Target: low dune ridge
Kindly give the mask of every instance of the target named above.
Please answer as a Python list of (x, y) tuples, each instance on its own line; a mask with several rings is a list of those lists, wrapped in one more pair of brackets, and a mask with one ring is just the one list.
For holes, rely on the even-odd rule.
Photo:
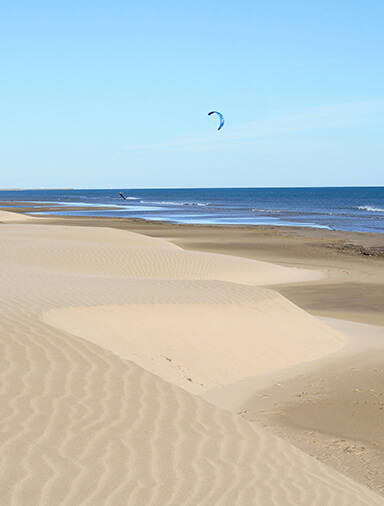
[[(205, 307), (244, 310), (257, 299), (257, 303), (278, 305), (279, 297), (264, 288), (228, 283), (228, 279), (159, 279), (159, 266), (149, 267), (161, 251), (180, 253), (179, 249), (154, 241), (152, 256), (147, 257), (146, 277), (121, 275), (132, 271), (123, 265), (130, 262), (133, 237), (121, 232), (116, 233), (116, 244), (110, 234), (96, 240), (93, 228), (78, 229), (73, 234), (67, 227), (45, 226), (33, 223), (26, 225), (8, 223), (0, 226), (0, 340), (2, 345), (0, 383), (2, 395), (0, 493), (1, 504), (34, 506), (46, 504), (104, 506), (135, 505), (282, 505), (384, 505), (384, 499), (362, 485), (338, 473), (287, 443), (237, 415), (218, 408), (129, 360), (125, 360), (107, 349), (109, 336), (97, 345), (47, 323), (44, 319), (50, 312), (72, 310), (92, 313), (97, 306), (128, 307), (135, 304), (156, 308), (159, 300), (169, 300), (169, 320), (180, 295), (185, 294), (183, 305), (191, 308), (190, 322), (197, 318), (194, 310), (204, 303)], [(237, 278), (231, 258), (226, 267), (231, 270), (227, 277)], [(293, 313), (294, 305), (282, 308), (288, 316)], [(108, 255), (107, 248), (119, 250), (118, 256)], [(225, 271), (221, 265), (213, 274)], [(189, 263), (188, 254), (180, 262)], [(148, 242), (143, 251), (152, 249)], [(107, 260), (113, 265), (105, 267)]]

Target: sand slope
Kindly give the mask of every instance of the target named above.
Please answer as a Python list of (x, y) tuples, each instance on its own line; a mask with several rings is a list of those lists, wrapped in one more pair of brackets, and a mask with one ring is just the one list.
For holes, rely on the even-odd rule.
[[(82, 229), (82, 240), (70, 235), (64, 240), (58, 228), (33, 225), (0, 225), (0, 340), (2, 345), (0, 384), (2, 400), (1, 432), (0, 503), (8, 505), (208, 505), (333, 505), (384, 505), (384, 500), (366, 488), (339, 474), (288, 444), (235, 415), (215, 407), (130, 361), (124, 360), (102, 347), (71, 335), (44, 322), (42, 314), (65, 307), (127, 304), (139, 294), (150, 303), (156, 295), (149, 272), (147, 280), (128, 280), (118, 277), (115, 257), (106, 255), (102, 246), (87, 247), (92, 231)], [(173, 280), (157, 285), (157, 296), (165, 292), (175, 296)], [(45, 251), (48, 242), (52, 242), (55, 256), (49, 263)], [(119, 238), (116, 248), (129, 258), (129, 251), (124, 251), (124, 238)], [(86, 273), (81, 272), (80, 261), (88, 265)], [(71, 246), (65, 242), (73, 244), (72, 259), (67, 259)], [(41, 232), (41, 248), (36, 247)], [(106, 257), (112, 263), (107, 270)]]
[(33, 218), (25, 214), (16, 213), (2, 210), (0, 210), (0, 223), (7, 223), (28, 221), (33, 220)]
[[(244, 295), (241, 286), (217, 282), (198, 284), (180, 283), (171, 290), (175, 300), (179, 296), (178, 303), (169, 302), (169, 298), (164, 297), (155, 303), (131, 303), (119, 306), (80, 307), (51, 310), (43, 315), (44, 321), (71, 334), (85, 338), (112, 351), (120, 357), (132, 360), (148, 370), (192, 392), (199, 393), (208, 389), (235, 382), (245, 377), (267, 373), (318, 358), (325, 354), (338, 350), (344, 342), (341, 336), (296, 307), (278, 294), (265, 289), (244, 287)], [(190, 299), (194, 292), (200, 293), (200, 303), (186, 303), (184, 298)], [(241, 294), (246, 301), (241, 303)], [(210, 301), (204, 303), (204, 298)]]

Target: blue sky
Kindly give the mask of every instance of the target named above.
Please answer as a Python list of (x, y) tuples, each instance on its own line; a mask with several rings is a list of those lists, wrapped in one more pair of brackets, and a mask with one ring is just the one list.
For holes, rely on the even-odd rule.
[[(355, 0), (203, 1), (114, 1), (20, 2), (16, 0), (0, 8), (0, 187), (57, 187), (96, 188), (273, 186), (384, 185), (384, 1)], [(220, 110), (227, 121), (221, 132), (217, 132), (217, 118), (206, 114), (211, 110)]]

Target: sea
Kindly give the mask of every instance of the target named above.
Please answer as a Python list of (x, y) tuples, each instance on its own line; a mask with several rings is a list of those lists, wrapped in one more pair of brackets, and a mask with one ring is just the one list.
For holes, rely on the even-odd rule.
[(66, 189), (14, 190), (0, 191), (0, 202), (7, 203), (18, 202), (18, 207), (38, 206), (33, 215), (85, 216), (131, 218), (140, 218), (146, 220), (188, 224), (243, 225), (254, 226), (259, 225), (309, 227), (345, 231), (384, 233), (384, 187), (309, 187), (304, 188), (201, 188), (179, 189)]

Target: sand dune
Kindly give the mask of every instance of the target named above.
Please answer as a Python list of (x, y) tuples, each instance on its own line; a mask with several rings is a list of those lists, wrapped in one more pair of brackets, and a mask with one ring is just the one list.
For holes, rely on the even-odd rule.
[[(58, 270), (108, 276), (122, 276), (132, 278), (171, 279), (210, 279), (260, 285), (270, 285), (283, 282), (301, 282), (322, 277), (317, 271), (288, 268), (261, 262), (222, 255), (194, 252), (187, 252), (165, 240), (148, 237), (131, 232), (124, 232), (110, 229), (83, 227), (50, 227), (34, 223), (33, 227), (22, 225), (12, 228), (6, 228), (3, 233), (3, 240), (10, 244), (15, 243), (15, 247), (6, 249), (0, 251), (0, 261), (10, 264), (26, 266), (36, 266)], [(18, 249), (17, 244), (22, 234), (26, 247)]]
[[(161, 377), (190, 391), (198, 393), (207, 389), (235, 382), (245, 377), (275, 371), (305, 361), (313, 360), (340, 348), (344, 342), (341, 336), (290, 303), (278, 294), (262, 288), (255, 288), (252, 299), (247, 292), (248, 302), (234, 302), (241, 292), (241, 286), (234, 286), (234, 296), (226, 285), (214, 282), (204, 289), (210, 295), (211, 303), (184, 303), (182, 288), (188, 295), (197, 288), (186, 283), (173, 291), (174, 299), (179, 295), (178, 303), (169, 303), (169, 299), (147, 304), (132, 303), (120, 306), (80, 307), (52, 310), (44, 314), (44, 321), (71, 334), (79, 336), (106, 348), (123, 358), (129, 359)], [(218, 304), (217, 292), (223, 300)]]
[[(233, 319), (243, 310), (257, 302), (266, 314), (276, 305), (276, 318), (293, 317), (293, 305), (279, 306), (279, 301), (269, 290), (230, 284), (226, 278), (239, 279), (231, 258), (227, 262), (228, 275), (220, 259), (216, 271), (213, 255), (207, 268), (202, 260), (190, 268), (188, 255), (172, 246), (155, 241), (152, 253), (141, 257), (140, 275), (130, 266), (133, 236), (117, 233), (96, 238), (94, 229), (70, 230), (66, 228), (37, 225), (0, 224), (0, 339), (2, 346), (0, 384), (2, 399), (1, 435), (0, 502), (5, 505), (207, 505), (377, 505), (384, 504), (384, 500), (368, 489), (336, 472), (288, 444), (238, 416), (217, 408), (134, 363), (108, 351), (109, 335), (99, 346), (45, 323), (43, 315), (68, 311), (95, 312), (94, 306), (146, 305), (156, 312), (156, 301), (169, 299), (169, 318), (182, 294), (186, 312), (191, 311), (189, 323), (195, 320), (197, 307), (234, 309)], [(165, 267), (158, 251), (185, 255), (179, 257), (180, 275), (190, 272), (188, 279), (172, 278), (172, 263)], [(248, 266), (238, 276), (256, 276), (258, 268)], [(338, 337), (328, 334), (329, 346), (339, 346)], [(151, 251), (150, 240), (142, 249)], [(128, 318), (139, 317), (135, 310)], [(167, 273), (167, 279), (158, 279)]]

